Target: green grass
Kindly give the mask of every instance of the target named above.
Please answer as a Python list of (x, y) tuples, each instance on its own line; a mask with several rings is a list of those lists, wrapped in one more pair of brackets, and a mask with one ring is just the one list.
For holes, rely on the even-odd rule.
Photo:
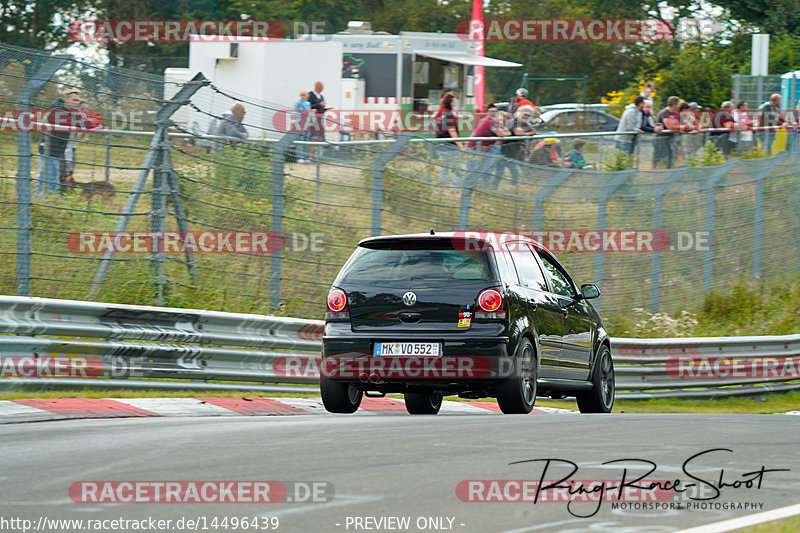
[(755, 526), (749, 527), (744, 529), (736, 530), (739, 533), (795, 533), (800, 531), (800, 517), (798, 517), (789, 519), (769, 522)]
[(665, 313), (653, 314), (640, 310), (624, 315), (611, 315), (606, 321), (611, 336), (642, 338), (667, 337), (768, 335), (778, 335), (800, 333), (797, 318), (800, 314), (800, 276), (786, 276), (761, 284), (741, 280), (722, 290), (717, 290), (706, 296), (701, 305), (692, 310), (672, 315)]
[[(800, 409), (800, 391), (791, 391), (784, 393), (774, 393), (760, 396), (734, 397), (715, 399), (694, 400), (669, 398), (648, 400), (616, 400), (613, 413), (702, 413), (733, 414), (770, 414)], [(568, 409), (576, 409), (575, 401), (570, 400), (537, 400), (536, 406), (558, 407)]]

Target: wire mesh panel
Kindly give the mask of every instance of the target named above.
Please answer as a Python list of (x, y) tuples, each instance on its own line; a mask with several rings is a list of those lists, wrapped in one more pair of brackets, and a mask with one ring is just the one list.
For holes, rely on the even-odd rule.
[(774, 279), (800, 270), (800, 142), (787, 142), (787, 150), (775, 156), (745, 159), (692, 155), (703, 144), (687, 135), (673, 138), (676, 157), (671, 168), (652, 169), (652, 136), (638, 135), (633, 156), (619, 151), (614, 134), (540, 135), (507, 143), (493, 139), (476, 140), (476, 147), (423, 135), (345, 127), (328, 118), (311, 115), (320, 128), (289, 127), (294, 110), (227, 90), (201, 78), (185, 84), (166, 83), (163, 78), (64, 57), (55, 65), (47, 53), (0, 45), (0, 98), (5, 109), (15, 111), (26, 94), (34, 112), (59, 108), (74, 90), (80, 100), (69, 105), (103, 121), (61, 136), (71, 155), (48, 153), (53, 144), (38, 147), (49, 132), (35, 129), (26, 137), (12, 119), (0, 131), (0, 293), (164, 305), (321, 318), (330, 284), (359, 241), (374, 234), (469, 230), (518, 232), (538, 238), (557, 255), (578, 281), (598, 283), (604, 292), (599, 304), (609, 316), (628, 313), (635, 307), (672, 312), (700, 304), (705, 293), (742, 279)]

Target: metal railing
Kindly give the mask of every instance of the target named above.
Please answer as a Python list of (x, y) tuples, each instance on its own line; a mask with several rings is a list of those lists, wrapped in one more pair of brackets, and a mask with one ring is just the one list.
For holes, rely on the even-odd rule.
[[(114, 387), (254, 389), (270, 383), (318, 384), (320, 373), (320, 348), (324, 322), (280, 317), (37, 298), (0, 296), (0, 390), (17, 387), (80, 386)], [(632, 399), (673, 398), (703, 398), (766, 393), (800, 388), (800, 335), (777, 336), (651, 339), (612, 338), (612, 353), (616, 368), (618, 398)]]

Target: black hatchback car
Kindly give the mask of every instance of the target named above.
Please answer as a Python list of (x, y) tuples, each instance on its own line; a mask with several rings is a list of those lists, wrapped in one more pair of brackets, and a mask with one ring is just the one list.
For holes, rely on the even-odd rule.
[(532, 238), (506, 234), (467, 232), (419, 234), (374, 237), (361, 241), (336, 278), (328, 297), (323, 343), (321, 397), (328, 412), (355, 413), (364, 395), (381, 396), (390, 393), (403, 393), (409, 414), (437, 414), (445, 394), (468, 398), (496, 397), (502, 413), (530, 413), (538, 395), (559, 398), (575, 396), (581, 413), (609, 413), (614, 403), (614, 373), (609, 339), (600, 316), (588, 300), (599, 297), (599, 289), (590, 283), (578, 286), (552, 254)]

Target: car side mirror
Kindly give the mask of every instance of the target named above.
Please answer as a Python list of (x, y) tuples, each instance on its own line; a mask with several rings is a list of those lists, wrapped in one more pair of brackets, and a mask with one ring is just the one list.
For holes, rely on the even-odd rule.
[(599, 288), (594, 284), (581, 284), (581, 295), (582, 299), (588, 300), (597, 298), (601, 295)]

